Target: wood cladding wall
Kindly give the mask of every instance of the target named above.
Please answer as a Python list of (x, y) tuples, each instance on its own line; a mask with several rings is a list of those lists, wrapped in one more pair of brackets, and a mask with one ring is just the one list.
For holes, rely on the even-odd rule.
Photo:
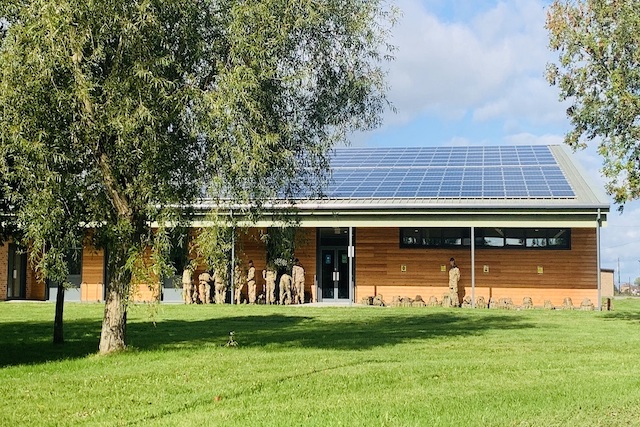
[(26, 294), (26, 299), (33, 300), (46, 300), (46, 295), (45, 282), (36, 273), (31, 266), (29, 261), (27, 261)]
[[(511, 297), (518, 304), (523, 296), (531, 296), (536, 304), (542, 304), (544, 299), (550, 299), (558, 306), (564, 297), (589, 298), (596, 304), (597, 292), (597, 273), (596, 229), (571, 229), (571, 250), (476, 249), (475, 262), (476, 296)], [(408, 249), (399, 247), (400, 236), (398, 228), (358, 228), (356, 243), (356, 301), (367, 295), (381, 294), (390, 300), (393, 295), (406, 295), (412, 297), (419, 293), (424, 298), (433, 295), (439, 298), (447, 291), (449, 258), (454, 256), (461, 272), (459, 287), (471, 294), (471, 256), (469, 248)], [(444, 264), (446, 271), (440, 271)], [(402, 266), (406, 266), (406, 271), (402, 271)]]
[[(261, 294), (264, 290), (265, 281), (262, 277), (262, 272), (266, 267), (266, 246), (264, 242), (260, 237), (268, 231), (264, 228), (251, 228), (239, 233), (237, 250), (239, 251), (239, 257), (242, 263), (242, 267), (246, 271), (249, 260), (253, 260), (256, 270), (257, 292)], [(301, 264), (305, 270), (305, 288), (306, 300), (316, 301), (314, 282), (316, 254), (316, 229), (299, 228), (296, 237), (296, 245), (295, 256), (299, 259)]]
[(103, 249), (97, 249), (90, 244), (86, 242), (83, 247), (82, 257), (81, 284), (81, 301), (102, 301), (104, 297), (104, 254)]

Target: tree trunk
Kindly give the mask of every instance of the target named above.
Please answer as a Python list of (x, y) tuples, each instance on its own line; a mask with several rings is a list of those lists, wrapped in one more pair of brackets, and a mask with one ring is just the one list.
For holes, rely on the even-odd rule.
[(59, 283), (57, 290), (55, 311), (55, 315), (53, 337), (53, 344), (64, 344), (63, 329), (63, 316), (64, 302), (65, 290), (63, 285)]
[(100, 354), (106, 354), (125, 349), (126, 343), (126, 331), (127, 305), (130, 275), (121, 272), (113, 277), (109, 282), (107, 290), (104, 315), (103, 319), (99, 349)]
[(100, 340), (99, 349), (99, 354), (106, 354), (122, 350), (126, 347), (126, 333), (127, 307), (129, 296), (131, 276), (131, 272), (125, 267), (130, 247), (127, 245), (121, 245), (125, 247), (113, 248), (109, 253), (107, 265), (108, 265), (107, 289), (105, 307)]

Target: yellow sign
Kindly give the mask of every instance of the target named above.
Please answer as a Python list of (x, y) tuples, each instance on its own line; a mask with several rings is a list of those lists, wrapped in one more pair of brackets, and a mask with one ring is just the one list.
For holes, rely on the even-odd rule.
[(406, 272), (407, 270), (407, 266), (403, 264), (402, 266), (401, 264), (401, 272)]
[(542, 266), (538, 266), (537, 269), (537, 273), (539, 274), (543, 274), (543, 268)]
[(446, 265), (442, 264), (440, 268), (441, 273), (442, 272), (446, 272)]
[(489, 273), (489, 267), (488, 265), (484, 265), (483, 268), (483, 272), (485, 273)]

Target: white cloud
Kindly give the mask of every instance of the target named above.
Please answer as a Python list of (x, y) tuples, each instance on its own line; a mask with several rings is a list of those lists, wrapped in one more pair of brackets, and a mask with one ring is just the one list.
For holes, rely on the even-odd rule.
[(504, 138), (505, 142), (511, 145), (558, 145), (562, 144), (563, 140), (563, 136), (559, 135), (553, 134), (536, 135), (531, 133), (522, 132), (520, 133), (508, 135)]
[(541, 123), (564, 121), (564, 109), (557, 101), (556, 91), (544, 81), (544, 69), (551, 56), (547, 49), (547, 36), (544, 27), (544, 8), (540, 1), (524, 0), (497, 3), (493, 8), (479, 13), (469, 22), (446, 22), (425, 9), (419, 1), (404, 0), (399, 3), (403, 16), (395, 30), (393, 42), (398, 46), (397, 58), (389, 67), (390, 98), (398, 110), (398, 114), (387, 117), (389, 125), (399, 125), (426, 114), (453, 121), (471, 113), (476, 121), (495, 119), (524, 117), (528, 120)]

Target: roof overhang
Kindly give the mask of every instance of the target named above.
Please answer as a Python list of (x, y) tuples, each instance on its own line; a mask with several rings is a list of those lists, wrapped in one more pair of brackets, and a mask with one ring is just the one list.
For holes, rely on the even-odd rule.
[[(282, 221), (283, 215), (296, 220), (301, 227), (505, 227), (593, 228), (605, 225), (609, 209), (609, 205), (597, 206), (547, 206), (543, 204), (517, 207), (501, 205), (482, 205), (466, 206), (441, 204), (429, 206), (417, 204), (406, 204), (401, 206), (370, 201), (365, 204), (354, 204), (353, 202), (321, 201), (303, 203), (292, 205), (275, 205), (265, 206), (265, 212), (259, 221), (249, 223), (245, 221), (242, 213), (245, 209), (240, 206), (227, 208), (221, 213), (235, 217), (239, 226), (268, 227)], [(205, 210), (201, 204), (199, 211), (203, 214), (195, 216), (192, 223), (194, 227), (204, 227), (214, 225), (204, 217)]]

